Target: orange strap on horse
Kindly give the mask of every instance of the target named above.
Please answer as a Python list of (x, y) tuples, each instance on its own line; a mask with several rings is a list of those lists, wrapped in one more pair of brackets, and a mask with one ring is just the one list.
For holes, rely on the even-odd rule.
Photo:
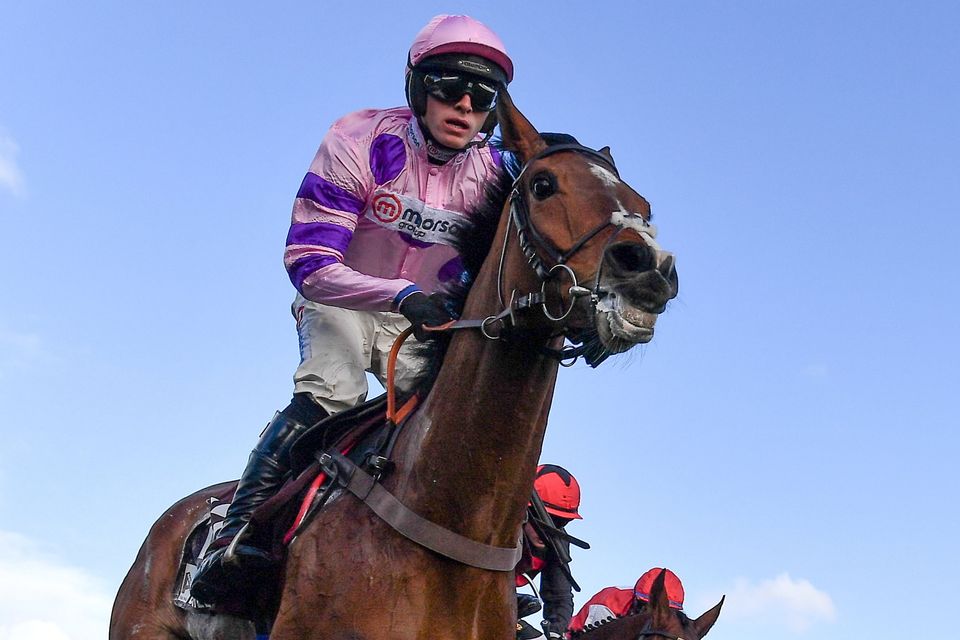
[[(403, 344), (413, 332), (413, 327), (409, 327), (398, 335), (391, 348), (387, 363), (387, 383), (386, 387), (387, 397), (387, 420), (394, 424), (399, 424), (410, 414), (420, 401), (418, 395), (414, 394), (398, 411), (396, 407), (396, 390), (395, 386), (396, 364), (399, 352)], [(436, 327), (425, 327), (426, 330), (435, 331), (441, 331), (446, 329), (454, 323), (452, 322)]]

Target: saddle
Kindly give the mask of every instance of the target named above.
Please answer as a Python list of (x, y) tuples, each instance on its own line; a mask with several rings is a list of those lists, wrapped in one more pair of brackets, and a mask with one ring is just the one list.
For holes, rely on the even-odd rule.
[[(280, 491), (257, 508), (251, 516), (247, 534), (282, 560), (286, 553), (286, 548), (295, 535), (322, 506), (337, 484), (326, 480), (330, 470), (322, 467), (319, 460), (324, 455), (336, 454), (349, 462), (343, 464), (380, 473), (389, 468), (388, 455), (399, 426), (387, 419), (387, 398), (385, 394), (327, 418), (315, 425), (297, 440), (291, 453), (291, 474)], [(236, 601), (215, 606), (209, 606), (193, 598), (190, 592), (192, 577), (220, 528), (236, 488), (236, 482), (228, 483), (207, 499), (208, 507), (188, 535), (181, 556), (173, 603), (183, 609), (227, 614), (257, 620), (272, 619), (279, 590), (280, 575), (259, 576), (252, 588)], [(403, 416), (409, 415), (418, 400), (413, 395), (404, 406)]]
[[(517, 546), (503, 547), (484, 544), (445, 528), (415, 513), (379, 483), (379, 477), (392, 467), (389, 456), (400, 429), (419, 401), (414, 394), (395, 409), (393, 401), (382, 396), (325, 420), (303, 435), (293, 448), (291, 478), (278, 493), (254, 511), (248, 525), (238, 536), (251, 536), (248, 540), (262, 549), (270, 549), (282, 565), (286, 547), (309, 522), (336, 489), (342, 489), (364, 503), (383, 521), (397, 532), (423, 547), (468, 566), (494, 571), (513, 572), (522, 554), (519, 530)], [(183, 554), (175, 601), (181, 608), (228, 614), (251, 619), (262, 626), (274, 618), (279, 602), (280, 568), (271, 575), (260, 574), (244, 582), (234, 602), (209, 607), (198, 602), (189, 592), (193, 572), (216, 533), (214, 511), (226, 513), (228, 494), (209, 498), (211, 507), (187, 538)]]

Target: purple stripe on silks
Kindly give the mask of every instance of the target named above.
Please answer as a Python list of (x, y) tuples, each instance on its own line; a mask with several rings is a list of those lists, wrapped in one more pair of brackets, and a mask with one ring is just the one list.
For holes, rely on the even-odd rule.
[(456, 256), (442, 265), (438, 272), (438, 280), (441, 282), (448, 282), (460, 278), (461, 275), (465, 270), (462, 260), (460, 256)]
[(303, 282), (309, 276), (323, 267), (338, 262), (337, 258), (327, 255), (310, 255), (297, 260), (289, 267), (288, 272), (291, 281), (299, 292), (302, 288)]
[(296, 197), (308, 199), (320, 205), (334, 209), (358, 214), (364, 209), (364, 201), (349, 192), (313, 173), (307, 172)]
[(489, 147), (491, 155), (494, 165), (498, 168), (502, 166), (502, 156), (500, 150), (496, 147), (491, 145)]
[(404, 143), (398, 136), (384, 133), (376, 137), (373, 141), (370, 148), (370, 166), (377, 184), (381, 185), (396, 178), (402, 170), (406, 161), (406, 151)]
[(333, 249), (342, 254), (346, 249), (353, 235), (352, 231), (339, 225), (320, 222), (312, 223), (295, 223), (291, 225), (286, 241), (286, 245), (319, 245)]

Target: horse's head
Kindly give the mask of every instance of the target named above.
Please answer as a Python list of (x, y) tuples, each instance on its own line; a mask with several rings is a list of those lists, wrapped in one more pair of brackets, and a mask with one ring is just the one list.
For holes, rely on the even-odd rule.
[(653, 338), (655, 320), (678, 291), (678, 279), (673, 256), (661, 250), (656, 242), (649, 203), (620, 178), (608, 148), (597, 151), (579, 145), (571, 136), (554, 136), (545, 140), (516, 108), (507, 93), (503, 92), (497, 109), (505, 148), (514, 151), (521, 164), (509, 198), (510, 222), (517, 227), (521, 252), (537, 277), (532, 280), (526, 267), (526, 283), (501, 282), (506, 293), (539, 287), (543, 294), (538, 300), (548, 321), (563, 326), (572, 337), (598, 335), (601, 354), (619, 353)]
[(709, 631), (717, 620), (724, 601), (722, 597), (719, 603), (696, 619), (691, 619), (682, 612), (671, 607), (667, 592), (664, 585), (666, 570), (659, 574), (651, 589), (650, 599), (637, 613), (613, 620), (594, 623), (582, 631), (573, 634), (573, 640), (701, 640)]
[(674, 640), (699, 640), (705, 636), (717, 620), (724, 601), (722, 597), (719, 603), (696, 619), (691, 619), (678, 610), (671, 608), (665, 584), (666, 570), (662, 570), (651, 588), (650, 601), (641, 609), (640, 616), (647, 619), (635, 640), (644, 640), (656, 638), (666, 638)]

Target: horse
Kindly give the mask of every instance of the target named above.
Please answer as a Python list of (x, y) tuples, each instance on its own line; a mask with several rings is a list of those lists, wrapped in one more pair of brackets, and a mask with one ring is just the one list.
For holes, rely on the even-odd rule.
[(571, 634), (571, 640), (645, 640), (649, 638), (666, 638), (670, 640), (701, 640), (713, 626), (719, 615), (725, 598), (722, 597), (718, 604), (695, 619), (691, 619), (681, 611), (671, 608), (664, 584), (665, 571), (662, 571), (655, 581), (651, 590), (650, 599), (637, 613), (619, 618), (590, 625), (585, 630)]
[[(412, 639), (503, 640), (513, 637), (516, 620), (513, 572), (521, 524), (532, 487), (560, 363), (580, 353), (594, 364), (652, 339), (657, 318), (677, 294), (678, 280), (673, 256), (657, 247), (648, 201), (621, 180), (608, 147), (596, 152), (571, 138), (542, 137), (503, 90), (497, 108), (503, 147), (518, 163), (493, 184), (458, 248), (471, 283), (462, 302), (461, 329), (446, 332), (445, 351), (424, 399), (399, 432), (392, 454), (392, 468), (379, 485), (424, 523), (462, 541), (490, 561), (457, 560), (410, 540), (346, 491), (334, 496), (289, 545), (270, 637), (276, 640), (311, 638), (363, 640)], [(202, 490), (176, 504), (153, 526), (120, 588), (111, 616), (110, 637), (157, 640), (253, 637), (253, 627), (235, 619), (179, 609), (171, 602), (179, 555), (191, 527), (220, 486)], [(566, 336), (581, 347), (563, 347)]]

